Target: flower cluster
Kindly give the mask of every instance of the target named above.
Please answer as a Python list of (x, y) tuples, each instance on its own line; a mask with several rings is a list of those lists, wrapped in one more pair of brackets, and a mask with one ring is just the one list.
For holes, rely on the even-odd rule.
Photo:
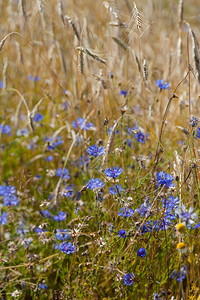
[(175, 277), (177, 281), (181, 282), (185, 279), (186, 279), (187, 274), (188, 272), (188, 268), (185, 266), (184, 266), (180, 268), (179, 272), (177, 272), (174, 270), (171, 274), (170, 276), (173, 280)]
[(118, 216), (124, 217), (128, 217), (133, 216), (134, 212), (134, 210), (130, 208), (121, 208), (119, 213), (118, 211)]
[(56, 172), (56, 176), (58, 177), (61, 177), (66, 180), (70, 179), (69, 170), (67, 168), (61, 169), (63, 168), (58, 168)]
[(86, 184), (87, 188), (91, 190), (100, 189), (104, 187), (104, 183), (100, 180), (102, 179), (97, 178), (93, 178), (89, 180)]
[(109, 188), (109, 193), (112, 195), (120, 194), (122, 190), (122, 188), (120, 184), (116, 184), (115, 186)]
[(4, 197), (3, 199), (5, 207), (6, 206), (15, 206), (19, 205), (17, 196), (14, 194), (16, 194), (16, 190), (14, 186), (8, 185), (0, 185), (0, 196)]
[(59, 245), (58, 244), (54, 246), (56, 247), (53, 248), (57, 249), (61, 250), (60, 251), (65, 253), (66, 254), (71, 254), (75, 252), (76, 250), (75, 245), (74, 245), (70, 242), (65, 242)]
[(89, 129), (94, 128), (94, 124), (90, 122), (88, 123), (86, 123), (86, 120), (84, 118), (78, 117), (76, 122), (75, 119), (72, 123), (72, 124), (74, 128), (78, 128), (78, 127), (84, 130), (91, 130)]
[(70, 238), (70, 236), (68, 232), (70, 230), (66, 229), (56, 229), (56, 231), (55, 235), (57, 240), (64, 240)]
[(113, 167), (113, 169), (109, 168), (105, 168), (107, 169), (103, 172), (107, 175), (106, 176), (116, 179), (114, 178), (116, 178), (120, 176), (122, 174), (123, 170), (121, 167), (115, 167), (117, 166)]
[(40, 76), (35, 76), (29, 75), (28, 79), (31, 81), (38, 82), (40, 80)]
[(5, 225), (7, 222), (7, 213), (5, 212), (3, 212), (2, 215), (0, 213), (0, 225)]
[(125, 97), (127, 94), (127, 90), (121, 90), (120, 93), (120, 95), (123, 95)]
[(122, 229), (118, 231), (118, 237), (126, 238), (127, 237), (126, 232), (124, 229)]
[(168, 89), (169, 87), (169, 83), (168, 82), (164, 83), (164, 81), (160, 79), (156, 81), (156, 87), (157, 85), (160, 89), (160, 90), (164, 89)]
[(124, 285), (129, 286), (133, 285), (135, 276), (134, 273), (128, 273), (124, 275), (123, 280), (124, 281)]
[(43, 120), (44, 118), (44, 116), (42, 114), (38, 113), (36, 113), (33, 118), (34, 123), (35, 122), (39, 122)]
[(190, 118), (190, 124), (192, 127), (196, 127), (198, 123), (198, 118), (195, 116), (191, 115)]
[(144, 248), (140, 248), (137, 253), (138, 256), (144, 258), (146, 255), (146, 249)]
[(196, 133), (196, 138), (200, 138), (200, 127), (198, 127)]
[(98, 148), (97, 145), (92, 145), (94, 146), (89, 146), (87, 150), (85, 151), (90, 155), (96, 157), (100, 156), (104, 154), (104, 147), (102, 147), (102, 146)]
[(10, 134), (11, 132), (11, 126), (9, 125), (4, 125), (0, 124), (0, 133), (5, 134)]
[(56, 147), (64, 143), (64, 142), (61, 138), (60, 136), (56, 136), (58, 137), (53, 137), (47, 138), (46, 136), (45, 141), (47, 142), (48, 146), (48, 150), (50, 151), (55, 149), (55, 147)]
[(163, 173), (161, 170), (161, 172), (157, 172), (156, 177), (157, 175), (157, 181), (156, 179), (158, 186), (162, 185), (163, 187), (163, 185), (168, 188), (171, 187), (175, 186), (174, 185), (172, 182), (173, 180), (173, 176), (167, 173)]
[(57, 215), (56, 215), (53, 217), (55, 221), (59, 222), (60, 221), (64, 221), (66, 217), (66, 213), (65, 213), (61, 211), (57, 213), (59, 214)]

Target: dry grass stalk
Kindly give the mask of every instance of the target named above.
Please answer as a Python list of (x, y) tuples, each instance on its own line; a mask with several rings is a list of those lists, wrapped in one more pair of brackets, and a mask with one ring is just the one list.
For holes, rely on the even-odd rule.
[(68, 22), (72, 28), (74, 32), (74, 33), (79, 41), (80, 41), (80, 36), (74, 22), (68, 15), (65, 15), (64, 19), (67, 19)]
[(99, 73), (101, 73), (100, 76), (98, 76), (94, 74), (93, 75), (94, 78), (98, 81), (100, 81), (104, 89), (107, 89), (107, 85), (103, 77), (102, 72)]
[(147, 64), (146, 59), (144, 59), (143, 64), (143, 77), (146, 82), (148, 78), (148, 68)]
[(114, 18), (118, 20), (119, 22), (119, 16), (117, 10), (114, 9), (109, 3), (105, 1), (106, 2), (103, 2), (104, 7), (114, 16)]
[(63, 11), (63, 4), (62, 0), (58, 0), (58, 5), (57, 6), (58, 12), (64, 24), (65, 24), (65, 21)]
[(0, 51), (1, 51), (7, 39), (10, 35), (15, 34), (20, 35), (22, 37), (24, 36), (17, 32), (11, 32), (8, 34), (1, 40), (0, 45)]
[(183, 20), (183, 0), (179, 0), (178, 11), (179, 26), (179, 28), (181, 28)]
[(136, 23), (136, 27), (138, 32), (141, 33), (143, 24), (142, 17), (143, 19), (143, 15), (138, 9), (135, 2), (134, 1), (134, 6), (132, 14), (132, 16)]
[(127, 51), (128, 50), (128, 46), (120, 39), (116, 37), (112, 37), (112, 38), (123, 50)]
[(3, 79), (4, 85), (3, 89), (6, 89), (7, 85), (7, 71), (8, 61), (6, 57), (5, 62), (3, 68)]
[(182, 48), (182, 42), (181, 33), (178, 38), (177, 47), (177, 58), (178, 64), (179, 66), (181, 62)]
[(37, 0), (37, 4), (39, 12), (42, 13), (43, 13), (43, 5), (42, 0)]
[(78, 69), (81, 74), (85, 73), (84, 72), (84, 66), (83, 57), (83, 53), (80, 49), (79, 54), (79, 62)]
[(23, 16), (26, 21), (27, 17), (25, 6), (25, 0), (20, 0), (19, 4), (21, 9), (22, 16)]
[(62, 52), (61, 46), (60, 45), (58, 41), (56, 43), (58, 50), (59, 54), (63, 69), (65, 74), (67, 74), (67, 70), (65, 61), (64, 56)]
[(128, 0), (125, 0), (125, 2), (130, 13), (132, 12), (132, 9), (130, 4)]
[(134, 50), (132, 48), (132, 52), (135, 58), (138, 68), (138, 69), (141, 74), (141, 68), (139, 60)]
[(106, 63), (106, 61), (102, 59), (98, 56), (96, 54), (92, 53), (87, 49), (81, 46), (79, 47), (77, 47), (75, 48), (90, 56), (94, 59), (104, 64)]
[(114, 140), (115, 135), (115, 131), (119, 122), (124, 115), (121, 116), (121, 117), (116, 120), (109, 135), (109, 136), (106, 146), (105, 145), (105, 150), (103, 156), (101, 165), (101, 169), (103, 169), (103, 167), (107, 159), (107, 157), (111, 150)]
[(200, 86), (200, 63), (199, 50), (199, 46), (198, 41), (195, 34), (192, 30), (190, 26), (190, 34), (192, 39), (193, 49), (193, 55), (196, 68), (198, 75), (198, 80)]
[[(69, 149), (63, 165), (62, 172), (62, 173), (60, 177), (58, 182), (54, 191), (54, 197), (52, 203), (52, 205), (56, 205), (61, 185), (63, 180), (62, 176), (65, 168), (69, 159), (71, 152), (75, 144), (77, 138), (80, 134), (81, 130), (81, 128), (76, 135), (72, 129), (71, 132), (73, 140), (71, 145)], [(83, 127), (84, 125), (88, 120), (93, 115), (94, 111), (93, 109), (85, 120), (85, 123), (84, 122)]]
[(21, 49), (21, 48), (18, 42), (16, 40), (15, 44), (17, 49), (18, 57), (19, 62), (23, 64), (24, 60), (23, 59), (23, 55)]
[(8, 89), (8, 91), (13, 91), (17, 93), (20, 97), (22, 102), (23, 102), (25, 106), (27, 111), (27, 115), (28, 123), (32, 132), (34, 131), (34, 128), (32, 116), (26, 101), (22, 94), (16, 89), (12, 88)]

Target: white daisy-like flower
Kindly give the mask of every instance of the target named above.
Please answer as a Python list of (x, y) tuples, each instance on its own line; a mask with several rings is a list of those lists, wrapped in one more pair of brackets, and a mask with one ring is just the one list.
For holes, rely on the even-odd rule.
[(184, 225), (189, 224), (193, 224), (195, 219), (197, 218), (197, 214), (198, 213), (194, 212), (194, 208), (192, 207), (188, 208), (190, 209), (188, 210), (187, 211), (185, 205), (181, 205), (181, 206), (176, 208), (175, 211), (176, 214), (178, 215), (181, 220), (181, 221)]

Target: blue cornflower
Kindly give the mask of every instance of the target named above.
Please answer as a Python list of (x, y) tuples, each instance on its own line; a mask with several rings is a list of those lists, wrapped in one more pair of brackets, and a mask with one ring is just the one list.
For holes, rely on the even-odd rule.
[(52, 215), (51, 214), (47, 209), (43, 211), (40, 211), (40, 213), (46, 217), (47, 218), (48, 218)]
[(179, 203), (180, 202), (178, 197), (173, 197), (171, 194), (168, 199), (164, 199), (162, 200), (163, 208), (165, 208), (170, 209), (170, 210), (175, 208), (178, 207)]
[(144, 202), (139, 209), (138, 207), (136, 210), (136, 211), (143, 216), (147, 216), (149, 211), (151, 207), (151, 203), (147, 206)]
[(0, 185), (0, 196), (9, 197), (15, 195), (16, 191), (15, 187), (10, 185)]
[[(192, 228), (193, 229), (198, 229), (200, 226), (200, 222), (196, 223)], [(191, 228), (191, 224), (190, 224), (186, 227)]]
[(121, 175), (123, 171), (124, 170), (120, 168), (122, 167), (115, 167), (117, 166), (113, 167), (113, 169), (109, 168), (105, 168), (107, 169), (103, 172), (107, 175), (106, 176), (114, 178), (116, 178), (120, 175)]
[(200, 138), (200, 127), (198, 127), (197, 130), (196, 134), (196, 138)]
[(70, 179), (69, 171), (66, 167), (63, 171), (62, 168), (58, 168), (56, 172), (56, 176), (59, 177), (63, 176), (61, 177), (64, 179)]
[(44, 116), (42, 114), (38, 113), (36, 113), (33, 118), (34, 123), (35, 122), (39, 122), (43, 120), (44, 118)]
[(118, 233), (118, 237), (126, 238), (127, 236), (126, 237), (126, 232), (123, 228), (122, 230), (119, 230)]
[(6, 206), (10, 206), (8, 205), (13, 206), (18, 206), (19, 205), (17, 197), (14, 195), (12, 196), (6, 196), (4, 199), (4, 205)]
[(173, 280), (175, 277), (177, 281), (181, 282), (186, 278), (187, 272), (189, 272), (187, 267), (186, 266), (182, 266), (184, 267), (181, 267), (178, 273), (174, 270), (171, 274), (170, 276)]
[(34, 80), (32, 81), (36, 82), (40, 80), (40, 76), (35, 76), (35, 77), (31, 75), (29, 75), (28, 78), (30, 80)]
[(181, 282), (186, 278), (187, 272), (186, 268), (184, 265), (183, 268), (182, 266), (177, 274), (177, 281)]
[(148, 137), (148, 134), (145, 135), (142, 129), (140, 128), (142, 127), (135, 126), (132, 130), (134, 133), (134, 137), (137, 141), (143, 143), (143, 145)]
[(153, 300), (162, 300), (159, 296), (159, 294), (158, 293), (154, 293), (153, 296)]
[(139, 231), (139, 233), (143, 234), (148, 232), (152, 232), (152, 227), (151, 223), (153, 222), (149, 221), (147, 222), (145, 223), (147, 224), (139, 225), (140, 226), (135, 228)]
[(125, 97), (127, 94), (127, 90), (121, 90), (120, 93), (120, 95), (123, 95)]
[(50, 151), (55, 149), (55, 147), (60, 145), (64, 143), (64, 142), (61, 138), (60, 136), (56, 136), (58, 137), (53, 138), (55, 137), (49, 137), (51, 138), (46, 137), (45, 140), (48, 144), (48, 150)]
[(66, 254), (71, 254), (75, 252), (76, 250), (75, 246), (70, 242), (67, 243), (65, 242), (60, 245), (59, 246), (59, 250), (65, 253)]
[(115, 186), (109, 188), (109, 193), (112, 195), (120, 194), (122, 190), (122, 188), (120, 184), (116, 184)]
[(97, 145), (92, 145), (94, 146), (89, 146), (87, 150), (85, 151), (90, 155), (96, 157), (100, 156), (104, 154), (104, 147), (102, 147), (102, 146), (98, 148)]
[(157, 175), (157, 184), (160, 185), (165, 185), (167, 188), (172, 187), (175, 185), (172, 183), (173, 179), (173, 176), (167, 173), (163, 173), (161, 170), (161, 172), (157, 172), (156, 177)]
[(24, 225), (23, 220), (19, 222), (19, 225), (16, 229), (16, 233), (20, 235), (22, 239), (23, 238), (27, 235), (27, 233), (30, 231), (28, 229), (24, 227)]
[(190, 124), (192, 127), (196, 127), (198, 123), (198, 118), (195, 116), (191, 115), (190, 118)]
[(21, 136), (28, 137), (29, 133), (29, 132), (28, 128), (21, 128), (23, 129), (18, 129), (16, 133), (16, 134), (18, 137)]
[(65, 191), (64, 189), (63, 196), (64, 196), (69, 198), (73, 196), (74, 192), (73, 186), (69, 185), (68, 185), (66, 186), (65, 187)]
[[(110, 126), (108, 130), (107, 129), (108, 135), (110, 135), (113, 129), (113, 126)], [(115, 134), (119, 134), (121, 132), (118, 130), (119, 129), (115, 130)]]
[(63, 240), (69, 238), (70, 238), (70, 236), (67, 232), (70, 230), (66, 229), (59, 229), (61, 230), (57, 229), (56, 230), (56, 234), (55, 235), (57, 240)]
[(39, 284), (38, 288), (41, 289), (48, 289), (47, 285), (45, 284), (39, 283)]
[(11, 132), (11, 126), (9, 125), (4, 125), (0, 124), (0, 132), (3, 134), (10, 134)]
[(30, 245), (33, 241), (33, 240), (30, 236), (29, 238), (25, 238), (23, 239), (23, 243), (24, 249), (28, 249)]
[(4, 87), (4, 81), (2, 80), (0, 80), (0, 89), (3, 89)]
[(79, 127), (84, 130), (89, 130), (90, 128), (94, 128), (94, 124), (90, 122), (88, 123), (85, 122), (87, 121), (83, 118), (79, 117), (77, 118), (77, 122), (75, 121), (72, 122), (73, 127), (75, 128)]
[(0, 213), (0, 225), (5, 225), (7, 222), (7, 213), (5, 212), (3, 212), (2, 215)]
[(108, 76), (109, 76), (109, 78), (113, 79), (114, 76), (112, 71), (111, 71)]
[(87, 188), (91, 190), (98, 189), (100, 189), (104, 187), (104, 183), (98, 178), (94, 178), (93, 180), (93, 178), (89, 180), (86, 184)]
[(41, 227), (38, 227), (34, 228), (34, 232), (36, 233), (40, 233), (38, 234), (46, 232), (48, 230), (44, 229), (40, 228)]
[(134, 210), (129, 208), (121, 208), (120, 211), (122, 212), (118, 212), (118, 216), (124, 217), (128, 217), (133, 216), (134, 212)]
[(33, 80), (35, 81), (33, 82), (38, 82), (40, 80), (40, 76), (35, 76)]
[(58, 213), (58, 217), (57, 215), (53, 216), (54, 220), (58, 222), (59, 221), (64, 221), (66, 217), (66, 213), (65, 213), (61, 211), (59, 212)]
[(124, 281), (124, 285), (129, 286), (133, 285), (135, 276), (134, 273), (128, 273), (124, 275), (123, 279)]
[(140, 248), (137, 253), (138, 256), (142, 257), (142, 258), (146, 256), (146, 249), (144, 248)]
[(45, 161), (49, 162), (53, 160), (55, 158), (51, 155), (49, 155), (46, 159), (45, 157)]
[(168, 89), (169, 87), (169, 83), (168, 82), (164, 83), (163, 80), (159, 79), (161, 80), (157, 80), (156, 83), (156, 84), (160, 89), (160, 90), (164, 89)]

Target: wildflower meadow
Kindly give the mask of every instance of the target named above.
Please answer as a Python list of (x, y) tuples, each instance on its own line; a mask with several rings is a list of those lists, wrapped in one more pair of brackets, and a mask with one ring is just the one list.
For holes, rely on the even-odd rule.
[(200, 6), (197, 0), (134, 0), (0, 0), (0, 213), (0, 299), (46, 299), (76, 299), (109, 300), (113, 299), (200, 300), (200, 64)]

